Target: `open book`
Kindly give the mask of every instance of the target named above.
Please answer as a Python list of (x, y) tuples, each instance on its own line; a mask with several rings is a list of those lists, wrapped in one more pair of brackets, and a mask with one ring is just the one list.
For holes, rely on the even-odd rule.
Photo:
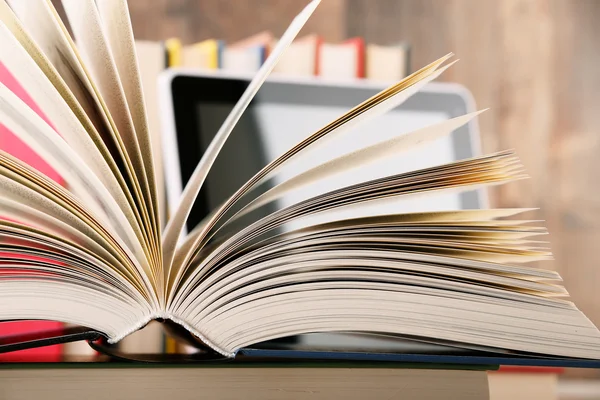
[[(328, 190), (263, 216), (259, 209), (276, 205), (283, 196), (385, 157), (402, 157), (404, 152), (448, 134), (477, 115), (464, 115), (358, 150), (304, 171), (265, 191), (260, 188), (300, 155), (306, 155), (328, 141), (343, 140), (346, 131), (397, 106), (449, 67), (447, 55), (348, 111), (269, 163), (193, 230), (185, 233), (185, 223), (196, 197), (230, 132), (285, 50), (319, 3), (314, 0), (296, 17), (215, 136), (188, 183), (177, 208), (161, 231), (151, 145), (126, 0), (63, 0), (73, 39), (49, 0), (10, 1), (10, 6), (0, 0), (0, 59), (46, 116), (49, 124), (6, 87), (0, 84), (0, 122), (37, 152), (66, 182), (65, 188), (5, 152), (0, 152), (0, 320), (31, 319), (56, 320), (97, 329), (114, 344), (154, 319), (168, 320), (186, 329), (207, 346), (224, 355), (233, 357), (239, 349), (270, 339), (311, 332), (362, 332), (414, 337), (472, 348), (485, 347), (519, 352), (583, 358), (600, 358), (600, 332), (569, 300), (556, 272), (532, 268), (525, 263), (551, 258), (549, 250), (535, 236), (547, 233), (532, 221), (511, 217), (528, 210), (514, 209), (446, 211), (364, 216), (311, 223), (311, 217), (335, 210), (358, 208), (377, 202), (499, 184), (526, 177), (516, 155), (507, 151)], [(287, 222), (304, 222), (287, 230)]]

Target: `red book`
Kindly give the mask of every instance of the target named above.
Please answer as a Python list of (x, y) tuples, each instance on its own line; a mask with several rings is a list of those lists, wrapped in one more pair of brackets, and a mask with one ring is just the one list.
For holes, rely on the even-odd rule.
[[(64, 180), (42, 159), (30, 148), (3, 125), (0, 123), (0, 149), (18, 158), (47, 176), (62, 185)], [(61, 361), (62, 345), (50, 346), (4, 354), (0, 354), (0, 362), (13, 361)], [(50, 321), (22, 321), (0, 323), (0, 336), (6, 336), (43, 331), (55, 331), (62, 328), (62, 323)], [(0, 81), (47, 122), (51, 125), (49, 121), (42, 111), (1, 62), (0, 65)]]
[(361, 78), (365, 78), (365, 44), (363, 38), (355, 37), (340, 44), (320, 43), (320, 53), (317, 62), (319, 75), (337, 80), (342, 79)]

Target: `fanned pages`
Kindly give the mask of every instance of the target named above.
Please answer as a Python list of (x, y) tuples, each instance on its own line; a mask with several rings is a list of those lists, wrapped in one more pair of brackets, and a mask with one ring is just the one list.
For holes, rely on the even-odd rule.
[[(156, 235), (157, 227), (155, 216), (153, 211), (155, 199), (151, 192), (147, 177), (145, 165), (129, 108), (114, 59), (101, 26), (99, 13), (93, 0), (64, 0), (63, 4), (70, 20), (70, 25), (73, 30), (83, 60), (85, 60), (91, 75), (98, 89), (99, 95), (106, 105), (106, 112), (113, 126), (113, 131), (122, 138), (124, 147), (125, 157), (130, 160), (136, 180), (139, 184), (143, 199), (140, 209), (145, 231), (153, 234), (148, 240), (156, 258), (158, 253), (155, 246), (158, 239)], [(157, 258), (153, 266), (158, 266)], [(153, 273), (159, 274), (159, 270)]]
[[(1, 61), (22, 84), (35, 103), (40, 105), (52, 123), (53, 127), (67, 141), (74, 151), (87, 160), (88, 165), (105, 184), (126, 215), (137, 217), (129, 221), (140, 237), (142, 234), (139, 217), (135, 203), (118, 166), (99, 133), (94, 127), (91, 120), (52, 64), (28, 34), (4, 1), (0, 1), (0, 15), (2, 21), (14, 36), (13, 39), (6, 30), (1, 29), (3, 49)], [(20, 48), (14, 39), (16, 38), (23, 48)]]
[[(443, 193), (464, 191), (528, 178), (515, 152), (503, 151), (405, 172), (391, 171), (347, 185), (330, 183), (343, 173), (356, 171), (380, 160), (404, 157), (407, 152), (448, 135), (481, 113), (469, 113), (331, 157), (305, 170), (294, 170), (295, 161), (318, 153), (328, 142), (349, 140), (346, 132), (397, 107), (452, 65), (450, 53), (368, 99), (301, 140), (266, 165), (188, 233), (184, 228), (194, 202), (224, 144), (265, 80), (320, 2), (313, 1), (295, 18), (226, 119), (199, 162), (161, 238), (155, 164), (126, 0), (62, 0), (75, 38), (71, 38), (50, 0), (10, 1), (10, 6), (0, 0), (0, 62), (16, 79), (48, 118), (41, 117), (5, 85), (0, 82), (0, 123), (39, 154), (64, 179), (65, 187), (0, 149), (0, 320), (41, 319), (61, 321), (97, 329), (113, 344), (155, 319), (185, 328), (203, 345), (231, 358), (243, 347), (278, 338), (306, 333), (339, 331), (381, 334), (514, 354), (600, 359), (600, 332), (570, 300), (558, 273), (527, 264), (552, 259), (541, 223), (525, 216), (529, 209), (453, 210), (410, 212), (372, 211), (385, 204)], [(265, 185), (281, 177), (287, 169), (295, 172), (265, 191)], [(296, 200), (283, 206), (279, 200), (294, 193)], [(319, 194), (306, 190), (320, 184)]]
[[(114, 120), (102, 95), (88, 68), (84, 63), (75, 44), (53, 6), (49, 0), (33, 0), (26, 2), (11, 1), (10, 2), (16, 14), (20, 17), (24, 27), (30, 31), (30, 35), (38, 44), (42, 52), (60, 74), (94, 124), (95, 128), (100, 134), (105, 145), (111, 153), (106, 156), (114, 159), (127, 185), (129, 194), (135, 202), (134, 207), (141, 230), (144, 235), (144, 245), (153, 266), (157, 263), (156, 255), (151, 254), (153, 240), (151, 230), (142, 228), (149, 226), (143, 192), (140, 188), (142, 183), (137, 179), (131, 160), (128, 156), (124, 141), (117, 130)], [(161, 267), (156, 265), (153, 270)]]
[(176, 245), (194, 201), (207, 175), (219, 152), (241, 116), (270, 73), (285, 50), (294, 39), (319, 4), (321, 0), (313, 0), (295, 19), (283, 35), (265, 62), (261, 67), (221, 127), (208, 147), (192, 176), (181, 197), (181, 202), (177, 210), (169, 221), (165, 230), (163, 247), (165, 268), (168, 280)]

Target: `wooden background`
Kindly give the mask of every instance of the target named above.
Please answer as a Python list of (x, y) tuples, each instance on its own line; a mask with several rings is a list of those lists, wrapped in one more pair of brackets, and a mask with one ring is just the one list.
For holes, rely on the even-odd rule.
[[(596, 324), (600, 324), (600, 151), (600, 1), (588, 0), (324, 0), (304, 31), (321, 34), (328, 42), (359, 35), (371, 43), (388, 44), (406, 41), (412, 45), (412, 67), (417, 68), (451, 51), (462, 60), (443, 76), (443, 80), (461, 83), (471, 90), (480, 108), (491, 107), (480, 119), (484, 150), (488, 152), (514, 147), (521, 157), (532, 179), (500, 188), (493, 192), (493, 205), (509, 207), (541, 207), (532, 217), (546, 220), (556, 261), (544, 265), (560, 271), (575, 302)], [(306, 4), (304, 0), (129, 0), (135, 34), (138, 39), (159, 40), (177, 36), (187, 43), (213, 37), (234, 41), (267, 29), (281, 35), (291, 18)]]

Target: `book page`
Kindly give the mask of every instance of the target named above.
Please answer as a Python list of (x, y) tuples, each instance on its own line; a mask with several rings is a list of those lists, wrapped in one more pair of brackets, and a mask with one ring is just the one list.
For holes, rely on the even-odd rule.
[[(1, 217), (8, 220), (17, 221), (25, 226), (36, 228), (40, 231), (83, 248), (87, 254), (94, 257), (109, 266), (131, 282), (134, 283), (136, 279), (132, 273), (136, 271), (135, 268), (123, 268), (128, 262), (121, 252), (115, 251), (114, 245), (96, 231), (85, 224), (79, 219), (69, 219), (68, 223), (47, 213), (18, 201), (12, 200), (7, 197), (0, 197)], [(66, 216), (61, 214), (61, 218)], [(142, 287), (139, 292), (143, 292)]]
[(74, 44), (69, 42), (69, 38), (61, 21), (53, 15), (55, 11), (53, 5), (45, 0), (31, 0), (27, 1), (7, 0), (24, 28), (48, 61), (52, 64), (96, 128), (113, 154), (117, 151), (114, 140), (110, 131), (110, 124), (100, 104), (97, 95), (77, 54)]
[(99, 243), (107, 242), (113, 253), (120, 259), (121, 265), (130, 267), (129, 275), (133, 274), (137, 275), (140, 282), (144, 282), (144, 292), (151, 298), (155, 297), (152, 287), (147, 275), (149, 271), (147, 266), (143, 265), (121, 237), (110, 233), (110, 227), (103, 224), (89, 211), (89, 207), (85, 207), (64, 188), (23, 164), (18, 160), (0, 151), (0, 183), (4, 189), (4, 196), (9, 200), (22, 203), (26, 207), (33, 208), (71, 226), (91, 238), (97, 238)]
[(168, 279), (178, 241), (195, 200), (219, 152), (243, 113), (270, 73), (285, 50), (297, 35), (320, 2), (320, 0), (313, 0), (294, 20), (252, 80), (239, 100), (208, 147), (185, 188), (181, 197), (181, 201), (165, 229), (163, 239), (163, 257), (165, 273)]
[[(204, 251), (201, 258), (195, 261), (193, 271), (187, 271), (182, 268), (173, 280), (173, 285), (177, 286), (188, 276), (187, 280), (178, 291), (185, 291), (185, 287), (193, 286), (193, 282), (203, 276), (206, 271), (236, 251), (286, 223), (299, 218), (304, 218), (330, 210), (338, 213), (342, 207), (352, 205), (358, 206), (381, 199), (412, 195), (416, 193), (431, 193), (443, 190), (459, 188), (465, 190), (475, 185), (494, 184), (520, 178), (522, 174), (521, 167), (517, 158), (509, 152), (502, 152), (497, 154), (470, 159), (366, 182), (323, 194), (279, 210), (233, 232), (227, 236), (219, 237), (217, 241), (218, 245)], [(187, 241), (185, 250), (189, 252), (187, 258), (191, 259), (198, 254)], [(494, 260), (512, 260), (516, 258), (510, 255), (502, 257), (494, 254)], [(548, 258), (546, 253), (532, 255), (531, 260)], [(345, 219), (337, 215), (333, 219)], [(183, 256), (178, 254), (178, 258)]]
[(166, 66), (166, 51), (164, 43), (148, 41), (136, 40), (135, 42), (136, 52), (142, 85), (150, 138), (151, 138), (153, 155), (152, 157), (157, 197), (158, 217), (161, 230), (165, 227), (168, 217), (167, 209), (168, 205), (166, 190), (165, 173), (165, 166), (163, 157), (160, 106), (160, 102), (157, 82), (159, 74), (165, 70)]
[[(600, 353), (600, 339), (593, 324), (575, 307), (557, 303), (550, 305), (519, 303), (521, 307), (515, 308), (515, 301), (455, 290), (448, 290), (411, 284), (405, 285), (340, 279), (329, 281), (308, 281), (303, 279), (293, 284), (286, 284), (276, 275), (267, 282), (258, 282), (247, 289), (253, 292), (230, 291), (227, 305), (207, 313), (201, 308), (190, 307), (195, 323), (207, 335), (215, 340), (211, 344), (225, 354), (235, 353), (236, 349), (274, 337), (281, 337), (308, 332), (341, 331), (385, 332), (500, 348), (573, 357), (592, 357), (589, 352)], [(272, 283), (265, 291), (257, 288), (260, 284)]]
[(117, 236), (121, 237), (127, 242), (127, 247), (136, 253), (136, 258), (141, 261), (145, 259), (144, 253), (137, 235), (124, 214), (99, 178), (91, 171), (84, 160), (68, 146), (66, 142), (32, 110), (8, 89), (0, 83), (0, 99), (6, 104), (10, 104), (11, 108), (0, 108), (0, 122), (7, 127), (20, 139), (35, 151), (54, 169), (62, 176), (69, 186), (70, 190), (79, 198), (87, 204), (87, 208), (104, 221), (107, 228)]
[(6, 29), (0, 21), (0, 42), (4, 51), (0, 55), (0, 60), (15, 77), (19, 82), (23, 82), (24, 89), (49, 117), (59, 133), (73, 150), (82, 157), (98, 179), (100, 179), (118, 205), (122, 212), (127, 216), (128, 224), (140, 231), (133, 211), (126, 195), (106, 161), (95, 144), (66, 104), (61, 98), (60, 94), (55, 90), (42, 72)]
[[(202, 289), (198, 288), (197, 292), (202, 299), (197, 302), (198, 297), (192, 294), (189, 303), (194, 302), (196, 307), (202, 310), (202, 314), (206, 315), (239, 297), (241, 292), (253, 293), (265, 290), (275, 284), (282, 286), (296, 284), (300, 282), (318, 282), (342, 280), (361, 282), (372, 282), (377, 281), (389, 284), (424, 286), (458, 292), (464, 292), (504, 299), (538, 303), (564, 305), (564, 300), (555, 298), (564, 297), (567, 293), (563, 286), (553, 283), (534, 281), (487, 272), (448, 268), (443, 265), (431, 265), (405, 262), (400, 259), (402, 252), (382, 251), (357, 251), (347, 250), (350, 254), (346, 257), (342, 255), (343, 247), (336, 252), (332, 252), (325, 249), (321, 252), (313, 251), (303, 254), (283, 255), (275, 259), (262, 261), (247, 267), (233, 270), (227, 275), (220, 275), (220, 279), (208, 281)], [(530, 298), (534, 295), (541, 299)]]
[[(96, 174), (102, 179), (125, 213), (129, 215), (137, 211), (135, 203), (120, 168), (87, 114), (60, 76), (58, 72), (27, 33), (19, 21), (4, 1), (0, 0), (0, 19), (15, 37), (8, 38), (9, 34), (2, 29), (2, 46), (10, 57), (1, 56), (3, 60), (26, 91), (43, 110), (50, 119), (56, 129), (79, 154), (83, 154)], [(101, 155), (103, 162), (94, 154), (94, 150), (87, 150), (82, 147), (89, 147), (88, 135)], [(16, 38), (30, 58), (26, 57), (14, 42)], [(129, 221), (134, 225), (139, 225), (139, 221)], [(34, 67), (33, 62), (38, 66), (39, 70)]]
[[(394, 268), (393, 262), (416, 262), (415, 269), (419, 263), (442, 264), (451, 278), (459, 273), (456, 269), (478, 270), (483, 274), (494, 274), (536, 282), (544, 280), (561, 280), (557, 272), (522, 266), (515, 266), (481, 261), (493, 253), (513, 253), (505, 247), (527, 251), (534, 251), (527, 256), (543, 256), (549, 254), (542, 246), (547, 243), (520, 239), (547, 233), (546, 229), (535, 226), (506, 226), (504, 221), (496, 219), (510, 217), (530, 209), (497, 209), (492, 210), (469, 210), (400, 214), (338, 220), (330, 223), (314, 225), (288, 232), (264, 236), (252, 246), (247, 246), (229, 260), (196, 284), (193, 292), (182, 297), (192, 299), (225, 285), (227, 281), (238, 283), (239, 274), (254, 274), (263, 269), (278, 274), (270, 269), (279, 265), (314, 271), (319, 269), (340, 266), (346, 263), (354, 265), (367, 257), (370, 268), (376, 265), (371, 262), (377, 258), (393, 263), (388, 267)], [(529, 288), (537, 287), (562, 296), (566, 293), (562, 288), (539, 286), (529, 286)], [(310, 260), (322, 262), (322, 266), (302, 267), (298, 264)], [(414, 246), (413, 251), (406, 253), (409, 245)], [(237, 273), (237, 278), (232, 277), (231, 272)]]
[[(161, 265), (157, 262), (159, 252), (155, 203), (156, 197), (151, 194), (144, 162), (125, 95), (115, 63), (100, 23), (100, 18), (94, 0), (63, 0), (63, 5), (68, 16), (82, 58), (98, 90), (100, 98), (104, 100), (108, 117), (114, 124), (115, 134), (120, 137), (124, 146), (125, 155), (131, 162), (133, 175), (139, 186), (143, 199), (139, 208), (142, 217), (144, 232), (148, 238), (148, 243), (154, 259), (151, 265), (153, 269), (153, 276), (160, 280), (162, 276)], [(163, 287), (159, 282), (157, 287)]]
[[(119, 167), (135, 203), (136, 212), (141, 227), (149, 226), (149, 222), (144, 213), (144, 199), (139, 183), (136, 179), (131, 162), (127, 155), (123, 141), (117, 131), (106, 104), (102, 98), (91, 76), (82, 62), (78, 51), (52, 4), (49, 0), (31, 0), (27, 2), (22, 2), (11, 0), (11, 5), (25, 27), (47, 57), (51, 61), (92, 121)], [(150, 260), (155, 260), (155, 252), (151, 251), (151, 245), (154, 241), (150, 237), (150, 230), (142, 229), (144, 235), (143, 246), (149, 249)]]
[(152, 146), (152, 142), (149, 130), (146, 106), (147, 99), (143, 95), (141, 75), (139, 68), (131, 22), (126, 0), (96, 0), (97, 5), (106, 39), (116, 67), (130, 113), (139, 146), (149, 185), (150, 194), (152, 198), (151, 209), (155, 214), (156, 227), (157, 235), (160, 234), (160, 225), (158, 219), (158, 211), (159, 207), (155, 176), (156, 172), (153, 157), (154, 152)]
[[(406, 252), (411, 255), (408, 259), (404, 254), (402, 259), (418, 262), (432, 262), (454, 267), (448, 272), (451, 276), (453, 268), (464, 268), (537, 282), (551, 280), (561, 281), (560, 276), (554, 271), (519, 265), (503, 264), (482, 259), (486, 257), (483, 253), (505, 253), (503, 247), (508, 246), (533, 252), (527, 254), (528, 257), (547, 258), (549, 253), (543, 246), (546, 242), (518, 240), (512, 240), (513, 232), (506, 231), (500, 226), (486, 228), (494, 233), (492, 240), (485, 239), (485, 235), (478, 225), (463, 226), (459, 224), (450, 226), (433, 223), (423, 224), (416, 223), (405, 225), (401, 223), (394, 224), (395, 228), (385, 230), (356, 226), (352, 229), (339, 229), (332, 231), (292, 236), (285, 234), (261, 241), (262, 246), (237, 257), (235, 261), (221, 266), (214, 274), (205, 278), (216, 284), (220, 275), (241, 267), (252, 267), (255, 263), (264, 260), (279, 260), (297, 256), (310, 258), (309, 252), (321, 252), (317, 258), (324, 260), (345, 258), (349, 259), (373, 256), (378, 255), (393, 259), (393, 254)], [(473, 247), (465, 248), (464, 243), (473, 244)], [(447, 258), (455, 258), (453, 263)], [(535, 231), (527, 235), (536, 235)], [(439, 234), (431, 233), (434, 229)]]
[[(119, 238), (107, 234), (98, 221), (81, 207), (81, 203), (66, 194), (64, 189), (48, 180), (44, 180), (30, 171), (27, 177), (26, 167), (21, 165), (15, 160), (4, 154), (0, 153), (0, 172), (3, 187), (6, 188), (5, 195), (7, 199), (22, 203), (25, 207), (34, 208), (58, 220), (70, 225), (89, 237), (98, 239), (98, 243), (108, 242), (116, 254), (120, 252), (121, 257), (130, 257), (135, 260), (130, 250)], [(131, 262), (125, 262), (126, 266)]]
[[(115, 264), (110, 262), (111, 258), (105, 258), (100, 255), (103, 253), (90, 252), (88, 248), (83, 246), (79, 243), (61, 235), (55, 235), (50, 232), (27, 225), (4, 220), (0, 220), (0, 225), (3, 229), (2, 235), (14, 235), (13, 241), (21, 240), (29, 242), (26, 247), (18, 250), (20, 254), (41, 257), (40, 262), (48, 261), (49, 262), (56, 261), (75, 266), (81, 269), (98, 275), (98, 268), (106, 275), (113, 285), (123, 287), (130, 296), (142, 298), (146, 290), (141, 284), (140, 276), (132, 274), (136, 270), (119, 267), (115, 268)], [(77, 277), (81, 272), (67, 271)], [(52, 259), (44, 258), (49, 255), (52, 255)], [(40, 247), (35, 247), (36, 243)]]

